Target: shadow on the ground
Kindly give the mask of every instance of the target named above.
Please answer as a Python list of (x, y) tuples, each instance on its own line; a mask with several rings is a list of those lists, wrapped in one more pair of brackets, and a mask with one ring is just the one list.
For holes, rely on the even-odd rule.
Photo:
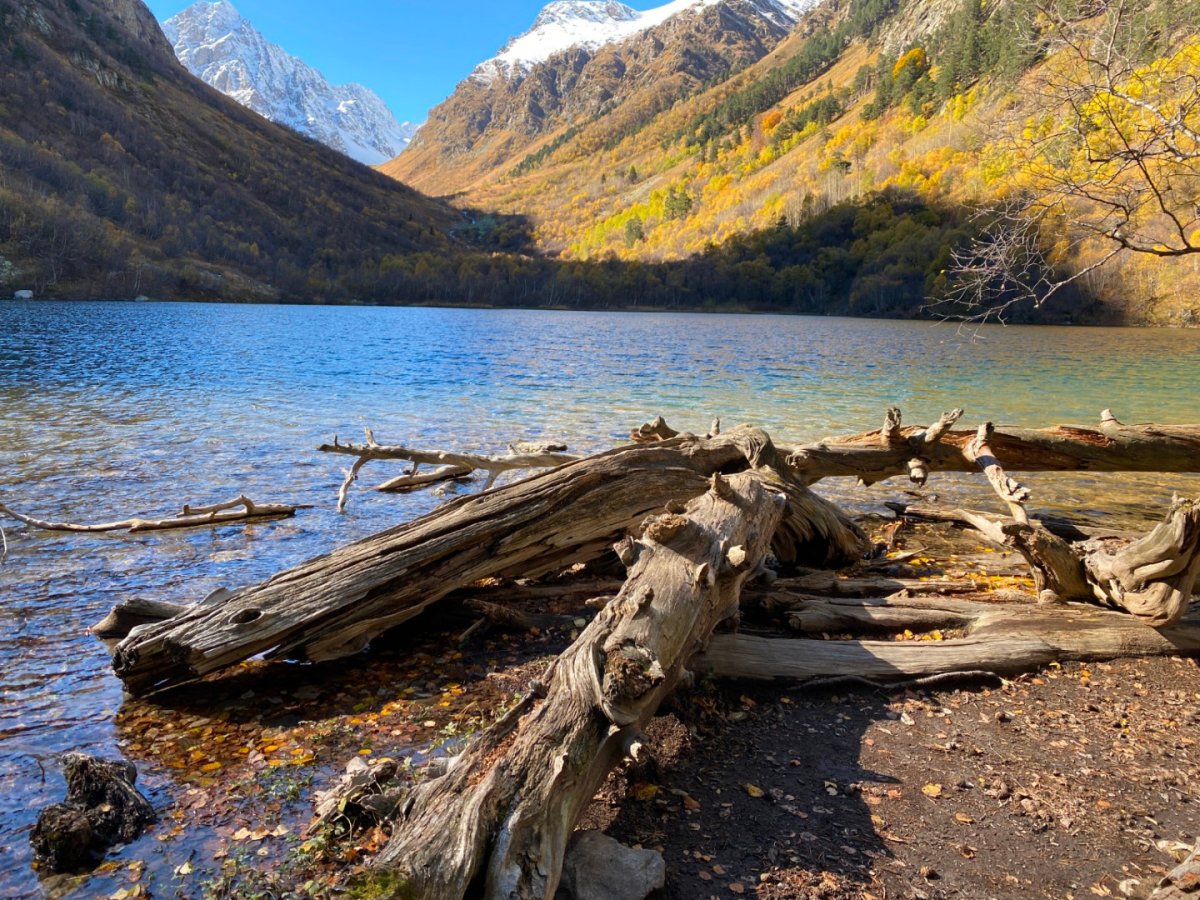
[(859, 761), (865, 733), (872, 724), (895, 716), (884, 695), (871, 692), (855, 693), (850, 702), (833, 692), (792, 693), (773, 687), (743, 687), (692, 695), (693, 710), (678, 710), (689, 726), (659, 721), (655, 730), (675, 731), (682, 740), (656, 735), (667, 749), (656, 773), (660, 789), (648, 800), (626, 799), (607, 830), (620, 841), (661, 849), (669, 867), (665, 898), (695, 898), (758, 890), (758, 896), (858, 895), (872, 883), (876, 862), (890, 853), (880, 834), (887, 824), (874, 819), (863, 788), (885, 789), (896, 780), (863, 767)]

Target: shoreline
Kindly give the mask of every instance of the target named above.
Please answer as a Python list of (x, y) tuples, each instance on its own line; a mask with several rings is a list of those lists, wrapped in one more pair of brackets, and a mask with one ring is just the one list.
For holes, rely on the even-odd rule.
[(925, 323), (972, 330), (980, 328), (1061, 327), (1074, 329), (1103, 328), (1159, 329), (1185, 331), (1200, 329), (1200, 322), (1157, 323), (1151, 322), (1116, 323), (1059, 321), (977, 321), (936, 316), (891, 317), (885, 316), (855, 316), (838, 313), (819, 314), (772, 309), (696, 307), (639, 306), (495, 305), (449, 301), (401, 303), (351, 300), (347, 301), (253, 300), (186, 298), (45, 297), (19, 300), (11, 297), (0, 297), (0, 303), (38, 305), (48, 303), (161, 304), (189, 304), (276, 307), (322, 307), (373, 308), (584, 313), (686, 314), (724, 316), (784, 317), (805, 319), (911, 323)]

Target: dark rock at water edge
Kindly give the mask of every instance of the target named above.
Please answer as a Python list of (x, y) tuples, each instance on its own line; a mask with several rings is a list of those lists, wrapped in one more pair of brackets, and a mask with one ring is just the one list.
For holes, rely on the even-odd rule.
[(41, 812), (31, 834), (36, 863), (42, 870), (52, 872), (76, 872), (90, 868), (100, 861), (110, 846), (135, 840), (157, 817), (149, 801), (134, 787), (136, 768), (129, 762), (106, 760), (74, 752), (63, 755), (62, 764), (68, 787), (66, 802), (53, 804)]

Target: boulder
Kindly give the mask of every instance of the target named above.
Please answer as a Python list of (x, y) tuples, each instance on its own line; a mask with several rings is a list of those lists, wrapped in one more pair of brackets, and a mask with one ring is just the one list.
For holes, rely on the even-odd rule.
[(628, 848), (600, 831), (584, 831), (575, 833), (566, 853), (559, 896), (577, 900), (641, 900), (665, 886), (666, 866), (661, 854), (651, 850)]

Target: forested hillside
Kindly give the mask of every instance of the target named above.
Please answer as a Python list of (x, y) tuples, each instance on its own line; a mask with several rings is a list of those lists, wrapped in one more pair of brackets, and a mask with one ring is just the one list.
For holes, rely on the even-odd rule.
[(450, 231), (460, 214), (285, 128), (271, 124), (188, 75), (178, 63), (150, 13), (139, 0), (0, 0), (0, 277), (0, 292), (29, 287), (40, 296), (167, 297), (324, 300), (349, 298), (373, 290), (385, 255), (451, 247)]
[[(781, 230), (813, 227), (833, 210), (857, 209), (872, 219), (898, 209), (895, 220), (874, 230), (869, 282), (855, 269), (826, 268), (793, 291), (795, 297), (842, 296), (829, 311), (912, 315), (926, 297), (960, 288), (973, 277), (985, 283), (984, 302), (1003, 303), (1056, 293), (1055, 316), (1078, 321), (1192, 321), (1200, 314), (1196, 243), (1200, 238), (1196, 93), (1200, 82), (1200, 10), (1189, 0), (1038, 6), (1028, 0), (831, 0), (819, 6), (762, 59), (705, 85), (695, 85), (666, 110), (631, 90), (600, 112), (573, 119), (456, 185), (451, 167), (430, 176), (436, 188), (462, 190), (461, 203), (529, 217), (539, 249), (566, 260), (649, 262), (729, 257), (762, 284), (772, 270), (770, 292), (738, 291), (772, 306), (785, 294), (776, 255), (748, 248), (773, 244)], [(957, 226), (916, 239), (913, 203)], [(1009, 272), (973, 270), (972, 255), (1008, 256)], [(862, 255), (862, 238), (846, 233), (846, 244), (825, 246), (826, 254)], [(1001, 228), (1015, 209), (1022, 236)], [(1110, 37), (1108, 60), (1091, 54)], [(426, 173), (412, 169), (418, 187)]]
[[(683, 25), (670, 19), (624, 43), (550, 59), (531, 78), (575, 59), (580, 78), (538, 83), (497, 123), (494, 106), (458, 123), (470, 163), (455, 166), (449, 131), (434, 128), (416, 159), (436, 190), (460, 190), (453, 206), (427, 197), (244, 109), (185, 73), (141, 0), (0, 0), (0, 80), (0, 294), (27, 287), (41, 296), (461, 304), (609, 308), (705, 308), (880, 316), (959, 315), (1083, 322), (1197, 322), (1200, 308), (1200, 0), (1106, 0), (1085, 9), (1034, 6), (1030, 0), (826, 0), (787, 30), (751, 23), (765, 2), (710, 5)], [(719, 41), (730, 23), (739, 24), (720, 48), (688, 53), (688, 41)], [(446, 104), (466, 116), (471, 95)]]

